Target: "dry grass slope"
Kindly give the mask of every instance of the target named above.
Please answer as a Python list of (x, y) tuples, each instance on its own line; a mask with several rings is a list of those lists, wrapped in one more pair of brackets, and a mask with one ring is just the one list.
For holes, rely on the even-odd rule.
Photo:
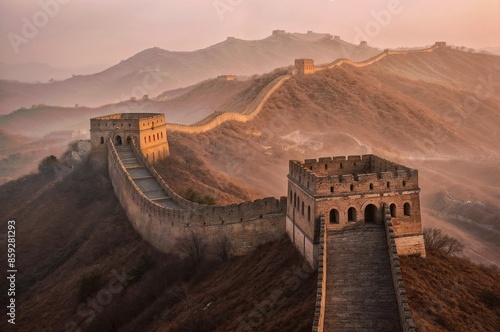
[(419, 257), (400, 257), (401, 267), (412, 314), (419, 331), (500, 331), (500, 278), (499, 271), (474, 264), (465, 259), (451, 256), (446, 256), (439, 252), (429, 251), (426, 260)]

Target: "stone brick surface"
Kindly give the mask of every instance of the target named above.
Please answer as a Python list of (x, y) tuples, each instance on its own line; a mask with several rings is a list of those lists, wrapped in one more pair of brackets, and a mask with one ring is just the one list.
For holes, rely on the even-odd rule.
[(397, 300), (394, 288), (384, 228), (377, 225), (362, 225), (338, 231), (328, 231), (327, 236), (327, 255), (326, 262), (327, 278), (326, 282), (324, 331), (401, 331), (401, 327)]

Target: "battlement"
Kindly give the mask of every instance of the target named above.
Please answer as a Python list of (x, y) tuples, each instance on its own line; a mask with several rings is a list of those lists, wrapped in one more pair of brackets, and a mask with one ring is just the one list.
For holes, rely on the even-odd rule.
[(359, 46), (368, 46), (367, 41), (361, 41)]
[(446, 42), (435, 42), (435, 46), (438, 47), (446, 47), (447, 43), (446, 45)]
[(291, 160), (289, 164), (288, 185), (287, 230), (295, 243), (308, 242), (310, 247), (302, 249), (306, 257), (316, 257), (314, 246), (318, 243), (317, 220), (322, 213), (326, 216), (328, 230), (337, 231), (345, 228), (368, 223), (382, 223), (382, 208), (385, 204), (389, 205), (394, 224), (395, 236), (406, 240), (399, 240), (399, 253), (426, 255), (419, 244), (421, 239), (420, 204), (419, 200), (418, 171), (374, 155), (363, 155), (327, 157), (302, 161)]
[(223, 80), (232, 81), (237, 80), (237, 76), (235, 75), (220, 75), (216, 78), (219, 80)]
[(363, 155), (361, 156), (350, 156), (330, 157), (315, 159), (308, 159), (303, 162), (292, 160), (289, 164), (289, 171), (288, 178), (313, 196), (340, 196), (361, 194), (378, 193), (398, 191), (418, 190), (418, 174), (417, 170), (411, 169), (379, 157), (374, 155)]
[(115, 145), (130, 145), (133, 138), (136, 139), (144, 155), (152, 162), (162, 159), (169, 155), (169, 150), (167, 140), (165, 115), (161, 113), (118, 113), (109, 115), (97, 117), (90, 119), (91, 145), (94, 155), (107, 151), (106, 139), (111, 138)]
[(315, 71), (314, 60), (310, 59), (304, 59), (296, 59), (295, 62), (295, 68), (299, 74), (303, 75), (310, 74), (314, 73)]

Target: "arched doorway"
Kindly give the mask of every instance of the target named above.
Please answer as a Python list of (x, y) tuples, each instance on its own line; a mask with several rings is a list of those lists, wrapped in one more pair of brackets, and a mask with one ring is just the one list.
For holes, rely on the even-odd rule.
[(357, 220), (357, 213), (355, 208), (354, 207), (350, 207), (348, 210), (348, 221), (351, 222), (356, 222)]
[(390, 209), (391, 217), (397, 217), (396, 206), (397, 205), (393, 203), (391, 204), (390, 205)]
[(329, 220), (330, 224), (338, 224), (339, 222), (339, 214), (338, 210), (334, 209), (331, 209), (329, 215)]
[(127, 145), (130, 145), (131, 143), (131, 138), (129, 135), (126, 140)]
[(376, 223), (378, 220), (377, 216), (378, 214), (378, 209), (374, 204), (370, 204), (366, 206), (364, 212), (364, 217), (365, 223)]
[(115, 145), (120, 146), (118, 145), (122, 145), (122, 137), (119, 135), (118, 134), (115, 138)]

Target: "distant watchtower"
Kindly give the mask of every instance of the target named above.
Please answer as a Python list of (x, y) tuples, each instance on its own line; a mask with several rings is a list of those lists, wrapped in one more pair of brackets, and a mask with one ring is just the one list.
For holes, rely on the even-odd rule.
[(133, 137), (135, 139), (138, 147), (151, 163), (169, 156), (169, 150), (167, 141), (165, 115), (158, 113), (119, 113), (90, 119), (91, 145), (93, 152), (103, 152), (107, 150), (106, 140), (110, 137), (116, 146), (125, 145), (130, 145)]
[(292, 240), (301, 251), (310, 263), (314, 264), (317, 253), (320, 214), (324, 214), (328, 230), (341, 230), (346, 227), (368, 224), (382, 225), (384, 204), (390, 207), (398, 254), (405, 255), (415, 254), (425, 256), (421, 222), (418, 177), (418, 171), (389, 161), (374, 155), (310, 159), (303, 162), (291, 161), (289, 165), (286, 228)]
[(314, 61), (315, 60), (309, 59), (296, 59), (295, 62), (295, 68), (300, 75), (312, 74), (315, 72)]

